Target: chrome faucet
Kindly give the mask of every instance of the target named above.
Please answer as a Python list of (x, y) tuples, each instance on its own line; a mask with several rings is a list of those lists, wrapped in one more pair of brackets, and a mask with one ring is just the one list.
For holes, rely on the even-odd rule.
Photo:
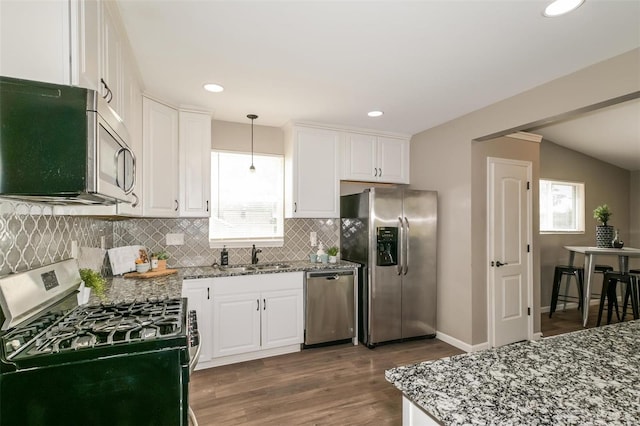
[(256, 249), (255, 245), (256, 244), (252, 245), (251, 264), (257, 264), (259, 260), (257, 256), (257, 254), (262, 252), (262, 250), (260, 249)]

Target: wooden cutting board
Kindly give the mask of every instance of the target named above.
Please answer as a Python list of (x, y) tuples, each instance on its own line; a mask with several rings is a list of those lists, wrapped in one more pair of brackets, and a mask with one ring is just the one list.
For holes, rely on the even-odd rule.
[(177, 269), (162, 269), (164, 270), (148, 271), (143, 273), (133, 272), (128, 273), (124, 274), (124, 278), (139, 279), (155, 278), (163, 276), (171, 275), (177, 273)]

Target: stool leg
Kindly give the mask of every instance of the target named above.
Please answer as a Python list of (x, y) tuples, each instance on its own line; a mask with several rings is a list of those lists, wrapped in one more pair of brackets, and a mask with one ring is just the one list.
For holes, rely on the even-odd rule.
[(616, 297), (616, 291), (615, 291), (617, 284), (618, 280), (613, 279), (609, 281), (607, 295), (608, 303), (607, 320), (607, 324), (610, 324), (611, 322), (613, 311), (614, 300)]
[[(622, 314), (621, 321), (624, 321), (626, 314), (627, 308), (629, 301), (630, 297), (633, 298), (632, 293), (632, 287), (631, 282), (628, 282), (626, 288), (625, 294), (624, 296), (623, 309)], [(633, 311), (633, 300), (631, 300), (632, 308), (632, 314), (635, 315)]]
[(629, 285), (631, 288), (631, 299), (632, 308), (634, 319), (639, 319), (640, 315), (640, 310), (638, 297), (638, 293), (640, 289), (638, 289), (638, 282), (635, 276), (630, 276), (630, 280)]
[(606, 274), (605, 274), (602, 285), (598, 315), (597, 322), (597, 326), (599, 327), (601, 323), (601, 321), (604, 305), (605, 300), (608, 290), (608, 285), (609, 281), (606, 276)]
[(577, 281), (579, 298), (578, 309), (582, 309), (583, 308), (584, 286), (584, 277), (583, 270), (579, 269), (580, 270), (576, 270)]
[(556, 308), (562, 275), (557, 268), (554, 273), (554, 278), (553, 282), (552, 295), (549, 317), (551, 318), (552, 314), (555, 312)]

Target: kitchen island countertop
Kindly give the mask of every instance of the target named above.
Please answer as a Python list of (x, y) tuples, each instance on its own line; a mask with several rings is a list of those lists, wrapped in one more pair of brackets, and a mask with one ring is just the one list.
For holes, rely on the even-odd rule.
[(271, 269), (240, 272), (229, 272), (209, 266), (176, 268), (179, 273), (156, 278), (144, 279), (132, 279), (119, 276), (107, 278), (104, 292), (101, 296), (92, 291), (88, 304), (93, 305), (108, 303), (130, 302), (134, 300), (145, 300), (151, 298), (163, 299), (168, 298), (181, 298), (183, 279), (211, 278), (228, 276), (294, 272), (315, 270), (350, 269), (357, 268), (359, 264), (346, 261), (340, 261), (334, 264), (328, 263), (313, 263), (306, 261), (283, 261), (288, 267), (275, 270)]
[(447, 425), (478, 424), (590, 424), (594, 425), (623, 424), (637, 424), (640, 417), (640, 320), (575, 332), (538, 341), (522, 342), (494, 349), (460, 355), (387, 370), (385, 374), (387, 380), (396, 386), (410, 402), (419, 407), (437, 422)]

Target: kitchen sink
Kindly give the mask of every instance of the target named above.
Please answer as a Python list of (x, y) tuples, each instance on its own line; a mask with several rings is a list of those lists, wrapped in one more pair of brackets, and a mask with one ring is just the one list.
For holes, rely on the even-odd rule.
[(252, 268), (256, 270), (274, 270), (290, 268), (292, 266), (288, 264), (263, 264), (261, 265), (253, 265), (248, 268)]
[(250, 271), (254, 269), (253, 267), (236, 266), (234, 267), (220, 267), (220, 270), (224, 272), (234, 273), (238, 273)]

